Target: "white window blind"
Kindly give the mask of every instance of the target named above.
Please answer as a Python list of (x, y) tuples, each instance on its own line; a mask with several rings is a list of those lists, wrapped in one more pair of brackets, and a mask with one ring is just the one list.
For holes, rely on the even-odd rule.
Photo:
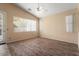
[(66, 17), (66, 32), (73, 32), (73, 15), (69, 15), (67, 16)]

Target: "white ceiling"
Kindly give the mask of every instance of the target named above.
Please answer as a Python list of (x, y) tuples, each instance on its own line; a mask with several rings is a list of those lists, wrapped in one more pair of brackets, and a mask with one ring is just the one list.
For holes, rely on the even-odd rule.
[[(76, 8), (77, 4), (75, 3), (40, 3), (39, 6), (43, 8), (41, 9), (45, 11), (42, 11), (39, 15), (36, 11), (37, 7), (38, 9), (38, 4), (36, 3), (16, 3), (16, 5), (20, 7), (21, 8), (22, 8), (27, 11), (40, 18), (44, 17), (48, 15), (57, 13), (71, 9), (72, 9)], [(27, 10), (30, 8), (32, 10)]]

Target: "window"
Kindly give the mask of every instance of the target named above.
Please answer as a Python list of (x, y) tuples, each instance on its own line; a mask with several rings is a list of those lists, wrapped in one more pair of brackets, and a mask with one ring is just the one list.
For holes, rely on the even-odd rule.
[(35, 20), (25, 19), (18, 17), (14, 17), (13, 23), (14, 25), (14, 31), (17, 32), (25, 32), (32, 31), (36, 31), (36, 21)]

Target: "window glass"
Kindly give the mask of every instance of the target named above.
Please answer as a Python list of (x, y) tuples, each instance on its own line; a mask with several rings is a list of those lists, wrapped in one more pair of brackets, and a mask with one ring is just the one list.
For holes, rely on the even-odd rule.
[(13, 21), (14, 29), (15, 32), (25, 32), (32, 31), (36, 31), (36, 21), (34, 20), (21, 18), (19, 17), (14, 17)]

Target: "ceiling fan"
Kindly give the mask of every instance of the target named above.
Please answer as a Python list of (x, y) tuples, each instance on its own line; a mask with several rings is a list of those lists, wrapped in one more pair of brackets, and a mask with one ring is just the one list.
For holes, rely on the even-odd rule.
[[(42, 15), (42, 12), (44, 15), (44, 12), (48, 11), (46, 9), (42, 7), (42, 4), (41, 6), (39, 2), (36, 4), (37, 6), (34, 11), (36, 11), (34, 12), (38, 15)], [(28, 10), (33, 12), (33, 9), (32, 8), (28, 8)]]

